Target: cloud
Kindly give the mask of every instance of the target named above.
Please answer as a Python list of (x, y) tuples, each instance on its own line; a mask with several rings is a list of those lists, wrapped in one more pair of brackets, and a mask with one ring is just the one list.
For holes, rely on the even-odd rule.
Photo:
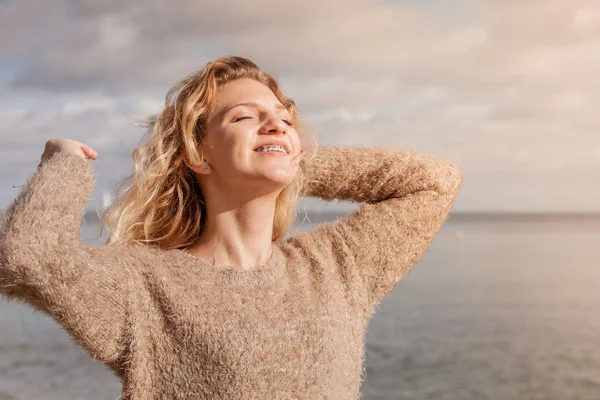
[(86, 99), (76, 100), (70, 101), (64, 104), (62, 108), (62, 113), (68, 116), (72, 116), (93, 110), (109, 110), (115, 108), (115, 103), (112, 99), (108, 98), (93, 99), (85, 98)]
[(53, 24), (60, 19), (64, 11), (64, 2), (61, 0), (46, 0), (42, 2), (34, 0), (23, 0), (15, 1), (0, 1), (0, 34), (5, 40), (0, 41), (0, 60), (3, 60), (15, 57), (25, 56), (34, 49), (42, 40), (39, 34), (52, 30)]
[(595, 109), (600, 99), (600, 86), (595, 83), (600, 64), (600, 5), (595, 0), (499, 1), (384, 2), (373, 0), (282, 2), (278, 1), (250, 2), (177, 0), (167, 4), (162, 1), (82, 1), (51, 0), (37, 6), (40, 13), (28, 12), (34, 4), (32, 0), (0, 2), (0, 35), (16, 39), (0, 44), (0, 83), (1, 105), (0, 154), (5, 160), (0, 180), (14, 175), (15, 165), (25, 168), (24, 159), (33, 164), (44, 141), (53, 136), (71, 137), (97, 147), (114, 161), (104, 166), (105, 185), (119, 176), (143, 133), (131, 121), (160, 111), (164, 95), (172, 83), (219, 55), (245, 55), (279, 79), (286, 94), (295, 99), (304, 118), (318, 132), (324, 144), (377, 145), (412, 148), (452, 159), (459, 163), (469, 184), (464, 186), (456, 205), (457, 209), (528, 208), (599, 208), (592, 200), (600, 198), (600, 189), (591, 184), (600, 177), (600, 118)]

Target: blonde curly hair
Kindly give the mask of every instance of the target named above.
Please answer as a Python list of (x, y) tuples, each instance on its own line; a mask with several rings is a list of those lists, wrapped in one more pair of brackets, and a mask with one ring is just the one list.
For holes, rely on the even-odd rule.
[[(136, 243), (159, 247), (164, 250), (185, 248), (194, 242), (202, 233), (206, 218), (204, 197), (194, 174), (183, 161), (188, 160), (193, 165), (199, 165), (203, 158), (196, 149), (205, 136), (207, 123), (213, 109), (220, 86), (237, 79), (251, 78), (267, 86), (290, 113), (292, 126), (298, 131), (302, 145), (301, 157), (310, 152), (313, 156), (319, 141), (316, 134), (300, 121), (295, 102), (284, 95), (277, 81), (247, 58), (229, 56), (217, 58), (178, 82), (166, 94), (164, 110), (144, 123), (147, 131), (139, 146), (133, 150), (134, 171), (116, 185), (114, 202), (100, 213), (100, 236), (104, 225), (110, 230), (106, 246), (126, 245)], [(300, 165), (295, 179), (281, 191), (277, 198), (273, 224), (272, 241), (277, 241), (284, 237), (295, 221), (297, 204), (304, 176)]]

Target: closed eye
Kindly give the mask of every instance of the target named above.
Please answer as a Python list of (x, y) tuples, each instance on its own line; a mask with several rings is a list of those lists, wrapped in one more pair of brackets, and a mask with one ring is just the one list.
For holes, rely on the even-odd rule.
[(240, 120), (248, 118), (252, 118), (248, 116), (243, 116), (245, 117), (240, 117), (235, 119), (234, 122), (238, 122)]
[[(238, 121), (248, 118), (252, 118), (248, 116), (244, 116), (242, 117), (237, 118), (233, 121), (235, 122), (239, 122)], [(292, 126), (292, 123), (290, 121), (282, 119), (282, 121), (284, 121), (288, 126)]]

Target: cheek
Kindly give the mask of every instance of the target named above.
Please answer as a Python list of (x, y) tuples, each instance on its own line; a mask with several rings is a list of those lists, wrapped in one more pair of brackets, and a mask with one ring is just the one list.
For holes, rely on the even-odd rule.
[(234, 162), (242, 156), (244, 152), (244, 145), (245, 139), (242, 131), (230, 129), (226, 129), (221, 132), (219, 137), (215, 140), (215, 147), (217, 147), (215, 153), (220, 159), (229, 161), (229, 163)]
[(252, 151), (252, 143), (249, 142), (240, 137), (235, 140), (228, 143), (225, 149), (226, 154), (223, 155), (224, 159), (228, 160), (227, 162), (231, 164), (234, 169), (248, 169), (252, 162), (252, 158), (254, 153)]
[(296, 150), (296, 152), (299, 152), (301, 147), (302, 142), (300, 136), (296, 133), (295, 133), (292, 140), (294, 147)]

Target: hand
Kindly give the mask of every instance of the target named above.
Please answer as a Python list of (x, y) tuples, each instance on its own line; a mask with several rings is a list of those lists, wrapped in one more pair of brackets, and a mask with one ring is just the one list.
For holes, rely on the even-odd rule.
[(45, 145), (44, 153), (42, 154), (38, 169), (42, 166), (44, 162), (51, 158), (57, 151), (62, 151), (78, 155), (84, 159), (91, 159), (96, 160), (98, 157), (98, 153), (83, 143), (68, 139), (58, 138), (54, 138), (47, 141)]

